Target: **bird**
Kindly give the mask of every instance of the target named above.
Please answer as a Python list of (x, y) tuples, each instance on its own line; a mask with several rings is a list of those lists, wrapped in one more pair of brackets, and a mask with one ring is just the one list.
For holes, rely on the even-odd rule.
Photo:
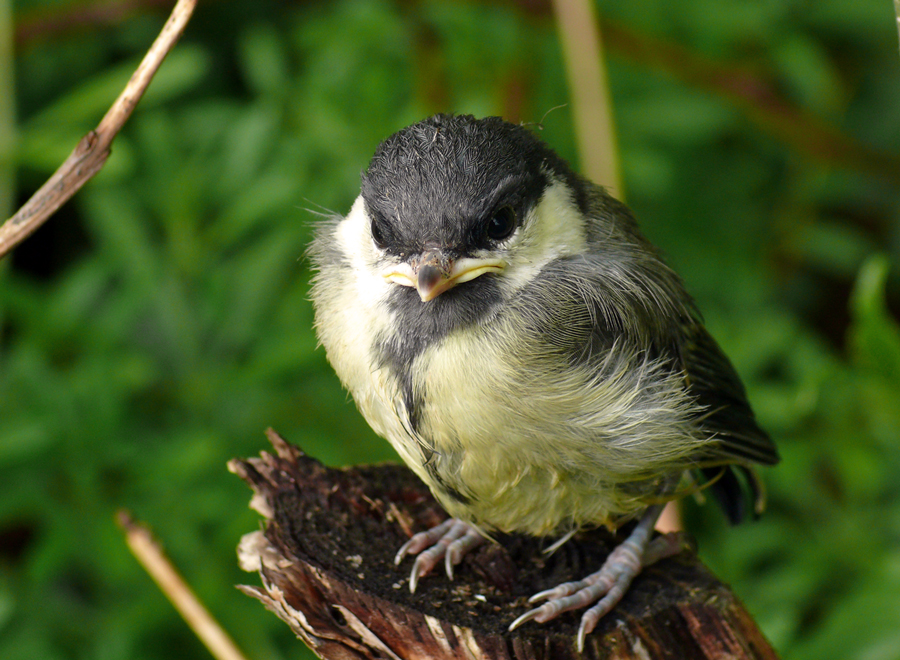
[(382, 141), (361, 176), (361, 191), (346, 216), (330, 216), (320, 221), (308, 251), (313, 269), (311, 292), (317, 335), (330, 363), (372, 429), (389, 442), (450, 516), (442, 525), (415, 534), (397, 553), (396, 563), (415, 555), (409, 589), (443, 561), (448, 577), (465, 554), (501, 533), (557, 539), (554, 549), (580, 530), (603, 526), (614, 530), (635, 520), (634, 528), (596, 573), (533, 595), (534, 607), (511, 623), (510, 631), (531, 620), (543, 623), (571, 610), (583, 610), (577, 640), (579, 651), (599, 620), (617, 605), (643, 566), (681, 550), (652, 532), (665, 502), (708, 486), (733, 524), (746, 517), (748, 499), (758, 514), (765, 496), (754, 466), (774, 465), (779, 459), (774, 443), (757, 422), (737, 372), (707, 330), (683, 282), (641, 232), (631, 211), (602, 187), (581, 176), (528, 126), (494, 118), (440, 113), (402, 129)]

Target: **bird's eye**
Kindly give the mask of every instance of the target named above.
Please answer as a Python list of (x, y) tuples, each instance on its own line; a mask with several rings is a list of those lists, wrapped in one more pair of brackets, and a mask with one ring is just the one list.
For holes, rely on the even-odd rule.
[(371, 222), (371, 233), (373, 241), (378, 248), (383, 249), (386, 247), (386, 239), (382, 230), (376, 220), (373, 219)]
[(516, 215), (514, 210), (508, 206), (504, 206), (496, 211), (490, 220), (487, 225), (486, 232), (488, 238), (498, 241), (508, 238), (516, 229)]

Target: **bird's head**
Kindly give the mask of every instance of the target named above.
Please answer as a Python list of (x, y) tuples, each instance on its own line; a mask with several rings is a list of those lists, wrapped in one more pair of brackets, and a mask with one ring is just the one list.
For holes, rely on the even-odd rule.
[(418, 297), (416, 304), (433, 305), (448, 298), (482, 300), (507, 293), (530, 281), (549, 260), (584, 250), (584, 202), (579, 180), (565, 162), (528, 129), (496, 118), (438, 115), (403, 129), (381, 143), (363, 176), (361, 193), (364, 231), (372, 249), (371, 271), (400, 291), (392, 292), (408, 301), (414, 291)]

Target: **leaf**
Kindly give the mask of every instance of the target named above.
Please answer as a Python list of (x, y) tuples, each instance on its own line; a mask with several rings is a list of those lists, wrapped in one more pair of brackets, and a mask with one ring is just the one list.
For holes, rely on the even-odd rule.
[(862, 368), (878, 375), (900, 388), (900, 327), (895, 319), (891, 317), (886, 305), (885, 286), (889, 268), (889, 263), (886, 255), (878, 254), (866, 261), (859, 273), (851, 298), (851, 312), (853, 320), (849, 333), (848, 341), (854, 363)]

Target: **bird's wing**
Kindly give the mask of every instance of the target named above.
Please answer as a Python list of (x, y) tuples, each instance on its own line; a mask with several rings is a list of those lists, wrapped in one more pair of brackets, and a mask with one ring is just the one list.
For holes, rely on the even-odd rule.
[(779, 459), (775, 446), (766, 432), (759, 427), (748, 402), (745, 390), (733, 366), (712, 337), (700, 323), (692, 323), (685, 330), (679, 349), (680, 359), (688, 390), (705, 409), (698, 421), (700, 427), (718, 441), (713, 446), (713, 458), (720, 459), (722, 463), (757, 464), (771, 465), (777, 463)]
[(706, 454), (698, 459), (705, 465), (700, 471), (731, 523), (736, 525), (744, 518), (746, 502), (741, 481), (749, 488), (755, 512), (759, 513), (766, 503), (763, 486), (752, 470), (752, 464), (772, 465), (780, 460), (774, 444), (766, 432), (758, 426), (739, 377), (728, 359), (702, 324), (696, 322), (688, 325), (679, 348), (680, 360), (688, 390), (705, 408), (698, 421), (699, 427), (716, 440)]
[[(698, 427), (713, 440), (695, 460), (729, 518), (736, 523), (743, 515), (742, 481), (746, 481), (759, 506), (762, 499), (761, 485), (750, 471), (754, 464), (772, 465), (779, 460), (775, 447), (768, 435), (758, 426), (739, 377), (728, 359), (700, 322), (696, 310), (679, 277), (666, 266), (656, 250), (641, 234), (629, 209), (597, 187), (587, 182), (587, 237), (591, 249), (583, 264), (568, 265), (569, 275), (580, 268), (590, 294), (584, 298), (595, 320), (590, 345), (609, 348), (609, 339), (624, 333), (632, 335), (633, 342), (647, 347), (651, 355), (671, 362), (673, 368), (684, 375), (686, 389), (702, 407), (696, 421)], [(588, 353), (603, 354), (600, 350)]]

